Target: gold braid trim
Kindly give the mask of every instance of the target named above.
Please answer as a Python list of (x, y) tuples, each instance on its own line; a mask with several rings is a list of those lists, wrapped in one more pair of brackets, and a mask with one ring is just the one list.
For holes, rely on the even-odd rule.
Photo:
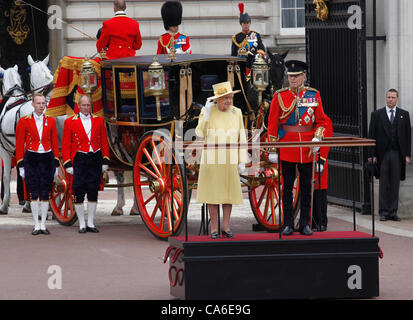
[(284, 113), (281, 117), (280, 115), (280, 120), (287, 118), (294, 110), (296, 106), (297, 101), (298, 100), (294, 99), (289, 108), (286, 108), (280, 94), (278, 94), (278, 101), (281, 109)]
[(318, 127), (315, 132), (314, 135), (314, 137), (319, 139), (320, 141), (323, 140), (325, 128), (323, 127)]

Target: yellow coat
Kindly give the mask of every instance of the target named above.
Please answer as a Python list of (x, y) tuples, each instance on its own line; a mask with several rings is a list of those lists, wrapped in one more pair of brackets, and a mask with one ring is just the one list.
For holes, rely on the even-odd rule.
[[(247, 163), (247, 155), (246, 148), (240, 149), (235, 148), (226, 150), (206, 149), (202, 154), (198, 181), (197, 196), (197, 201), (201, 203), (216, 204), (243, 204), (240, 178), (238, 172), (238, 163)], [(204, 115), (205, 109), (203, 108), (200, 115), (198, 124), (195, 131), (197, 136), (203, 138), (207, 144), (224, 143), (246, 143), (246, 134), (244, 129), (242, 113), (240, 109), (232, 106), (227, 112), (219, 111), (215, 105), (211, 109), (209, 120), (206, 120)]]

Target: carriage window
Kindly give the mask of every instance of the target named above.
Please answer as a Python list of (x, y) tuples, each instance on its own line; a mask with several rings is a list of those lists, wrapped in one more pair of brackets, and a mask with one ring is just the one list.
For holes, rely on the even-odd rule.
[(283, 35), (305, 35), (305, 15), (304, 0), (281, 0), (281, 26), (280, 33)]
[(114, 109), (114, 98), (113, 85), (112, 70), (107, 69), (103, 69), (104, 74), (104, 95), (103, 100), (104, 112), (107, 114), (114, 114), (115, 110)]
[(123, 68), (115, 69), (116, 95), (116, 113), (117, 121), (130, 122), (137, 122), (138, 120), (137, 106), (138, 106), (137, 100), (136, 83), (136, 68)]
[[(156, 105), (156, 101), (155, 97), (150, 94), (149, 90), (148, 75), (148, 71), (143, 71), (142, 74), (144, 95), (143, 96), (143, 102), (142, 107), (140, 111), (141, 117), (149, 119), (157, 119)], [(161, 109), (161, 113), (162, 117), (170, 116), (171, 112), (169, 95), (168, 74), (169, 72), (165, 71), (165, 89), (160, 99)]]

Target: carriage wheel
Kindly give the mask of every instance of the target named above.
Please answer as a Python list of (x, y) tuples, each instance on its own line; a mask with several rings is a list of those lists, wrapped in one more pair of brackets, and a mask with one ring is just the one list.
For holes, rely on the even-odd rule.
[(71, 226), (77, 221), (77, 217), (74, 206), (74, 197), (71, 188), (72, 178), (64, 169), (60, 162), (60, 166), (58, 175), (55, 179), (53, 185), (51, 193), (50, 201), (49, 201), (52, 212), (54, 216), (60, 224), (67, 226)]
[[(167, 134), (163, 134), (159, 131), (149, 131), (142, 136), (135, 158), (133, 171), (134, 183), (134, 191), (140, 214), (145, 225), (155, 237), (166, 241), (168, 237), (179, 233), (183, 225), (184, 217), (186, 216), (188, 207), (188, 189), (186, 177), (184, 174), (183, 165), (176, 164), (174, 150), (172, 147), (171, 140)], [(172, 165), (173, 189), (172, 203), (173, 207), (171, 209), (171, 167)], [(171, 154), (173, 158), (173, 164), (171, 164)]]
[[(249, 187), (249, 200), (254, 215), (258, 223), (265, 229), (269, 231), (275, 231), (280, 229), (280, 223), (279, 214), (280, 210), (279, 205), (281, 203), (281, 228), (284, 223), (284, 212), (282, 202), (280, 202), (280, 194), (278, 184), (279, 184), (278, 179), (273, 179), (269, 173), (268, 177), (263, 184), (253, 187)], [(299, 176), (297, 175), (293, 190), (293, 215), (295, 218), (298, 214), (299, 206)], [(267, 132), (266, 132), (261, 136), (260, 141), (264, 142), (268, 142)], [(270, 168), (278, 170), (278, 165), (275, 164)], [(284, 182), (281, 179), (281, 188)]]

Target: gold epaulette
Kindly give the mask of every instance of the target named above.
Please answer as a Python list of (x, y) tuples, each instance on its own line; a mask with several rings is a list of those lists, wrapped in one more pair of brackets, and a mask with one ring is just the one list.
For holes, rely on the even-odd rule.
[(311, 87), (304, 87), (305, 90), (309, 91), (320, 92), (316, 89)]
[(31, 119), (33, 115), (33, 113), (31, 113), (24, 118), (26, 119)]
[(90, 115), (94, 118), (98, 118), (100, 116), (93, 114)]
[(289, 90), (289, 87), (286, 87), (282, 88), (276, 91), (275, 93), (278, 94), (285, 91)]
[(73, 116), (72, 119), (73, 120), (77, 120), (79, 117), (79, 115), (77, 114)]
[(238, 47), (240, 47), (240, 45), (236, 40), (236, 36), (241, 32), (234, 34), (232, 37), (232, 42)]

